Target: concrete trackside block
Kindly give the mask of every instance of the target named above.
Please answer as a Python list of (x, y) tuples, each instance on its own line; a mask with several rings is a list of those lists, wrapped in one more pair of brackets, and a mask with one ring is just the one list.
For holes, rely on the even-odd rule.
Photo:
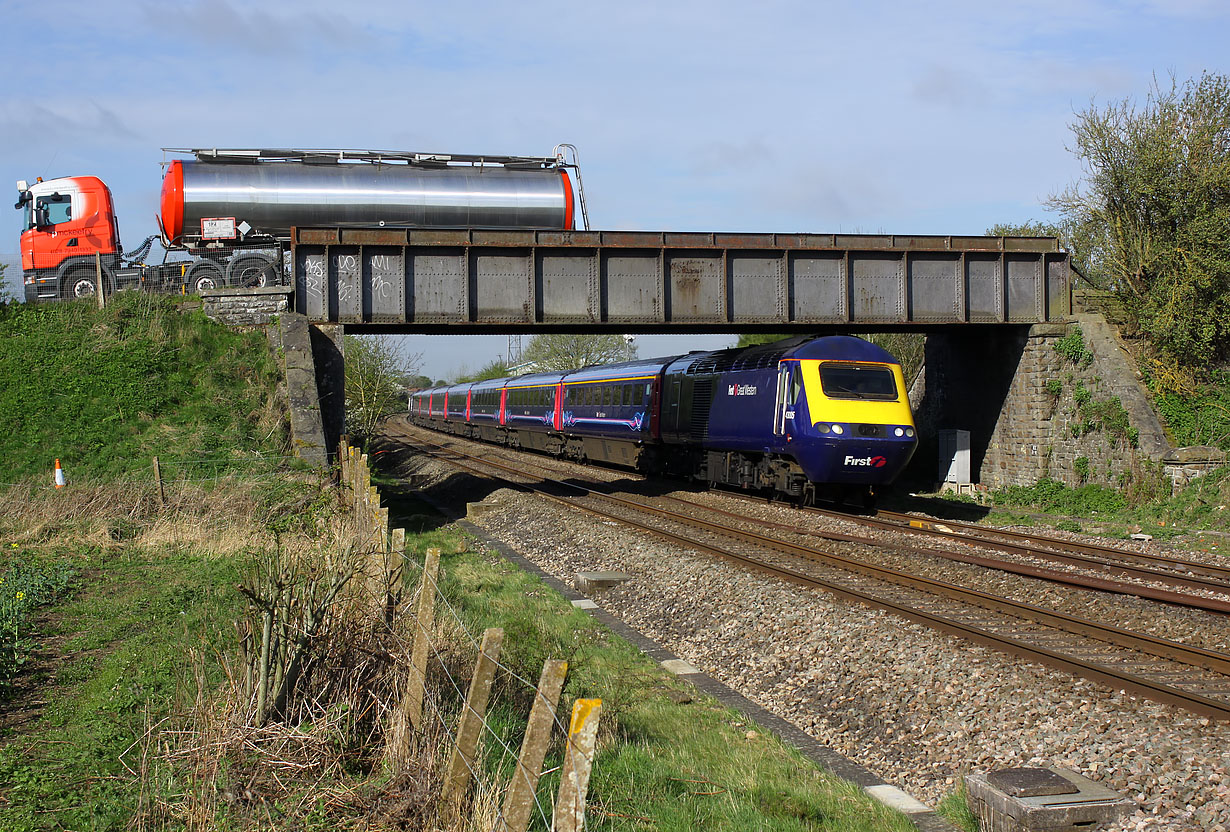
[(702, 673), (699, 669), (685, 661), (677, 659), (662, 661), (661, 664), (662, 668), (675, 675), (690, 675)]
[(598, 591), (612, 588), (631, 579), (631, 576), (621, 572), (609, 571), (584, 571), (576, 573), (576, 586), (579, 591), (589, 596)]
[(888, 784), (868, 786), (864, 789), (868, 794), (882, 804), (905, 814), (915, 814), (932, 812), (931, 808), (899, 788)]
[(967, 775), (965, 780), (970, 807), (979, 818), (983, 832), (1029, 832), (1036, 829), (1051, 832), (1075, 832), (1095, 829), (1099, 825), (1116, 820), (1135, 807), (1133, 802), (1102, 785), (1066, 769), (1052, 768), (1018, 768)]
[(580, 609), (588, 610), (597, 609), (599, 605), (594, 601), (587, 598), (573, 600), (571, 603), (573, 607)]

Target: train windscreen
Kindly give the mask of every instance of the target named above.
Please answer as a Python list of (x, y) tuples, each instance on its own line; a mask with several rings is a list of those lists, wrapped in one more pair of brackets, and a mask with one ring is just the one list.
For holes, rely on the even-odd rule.
[(826, 396), (833, 398), (882, 400), (895, 400), (897, 396), (896, 387), (891, 370), (884, 366), (853, 365), (822, 363), (819, 370), (823, 390)]

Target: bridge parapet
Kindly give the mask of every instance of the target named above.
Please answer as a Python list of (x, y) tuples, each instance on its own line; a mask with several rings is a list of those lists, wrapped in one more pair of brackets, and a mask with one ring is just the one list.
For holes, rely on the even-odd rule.
[(1053, 238), (815, 234), (748, 234), (597, 231), (584, 232), (453, 229), (303, 228), (293, 234), (296, 309), (314, 322), (342, 323), (376, 331), (569, 331), (601, 329), (624, 332), (706, 331), (931, 328), (959, 324), (1024, 325), (1068, 320), (1072, 313), (1069, 257)]

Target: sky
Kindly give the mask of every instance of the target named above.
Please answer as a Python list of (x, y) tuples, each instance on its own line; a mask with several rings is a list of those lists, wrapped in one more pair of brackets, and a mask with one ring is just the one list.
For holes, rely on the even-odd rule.
[[(126, 248), (155, 232), (164, 147), (261, 147), (348, 148), (546, 156), (561, 141), (578, 146), (592, 228), (639, 230), (979, 234), (996, 223), (1048, 218), (1045, 200), (1082, 176), (1079, 161), (1068, 150), (1075, 112), (1128, 98), (1142, 103), (1153, 81), (1227, 72), (1230, 5), (1220, 0), (1066, 0), (890, 2), (681, 2), (543, 3), (284, 0), (110, 0), (106, 3), (0, 1), (0, 41), (9, 64), (0, 76), (0, 181), (95, 174), (111, 185)], [(478, 367), (508, 350), (505, 336), (406, 336), (398, 345), (436, 379)], [(642, 357), (725, 346), (732, 336), (640, 336), (637, 342)], [(0, 213), (0, 261), (7, 262), (9, 291), (18, 290), (18, 211)]]

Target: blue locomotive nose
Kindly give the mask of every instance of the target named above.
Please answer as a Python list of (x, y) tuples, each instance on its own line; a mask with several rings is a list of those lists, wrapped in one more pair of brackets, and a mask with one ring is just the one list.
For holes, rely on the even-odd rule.
[[(826, 438), (811, 443), (799, 456), (798, 461), (809, 479), (818, 482), (865, 484), (876, 484), (893, 481), (909, 462), (917, 446), (916, 438), (872, 440)], [(801, 449), (796, 446), (796, 453)]]

